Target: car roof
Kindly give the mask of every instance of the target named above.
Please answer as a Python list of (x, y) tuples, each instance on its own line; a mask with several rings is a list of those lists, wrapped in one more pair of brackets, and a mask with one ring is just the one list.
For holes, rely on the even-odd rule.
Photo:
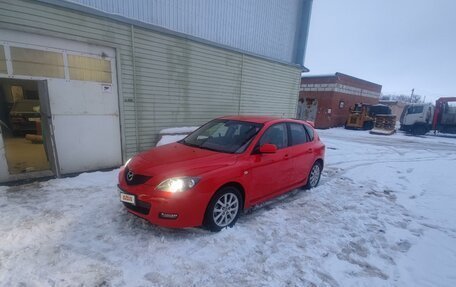
[(234, 120), (251, 122), (260, 123), (264, 123), (277, 120), (278, 120), (282, 119), (278, 117), (267, 116), (263, 116), (247, 115), (243, 115), (241, 116), (228, 116), (220, 117), (220, 119)]
[(285, 118), (276, 117), (272, 116), (267, 116), (247, 115), (242, 115), (240, 116), (228, 116), (220, 117), (219, 119), (235, 120), (242, 121), (252, 122), (257, 123), (261, 123), (263, 124), (268, 122), (291, 121), (297, 121), (297, 120)]

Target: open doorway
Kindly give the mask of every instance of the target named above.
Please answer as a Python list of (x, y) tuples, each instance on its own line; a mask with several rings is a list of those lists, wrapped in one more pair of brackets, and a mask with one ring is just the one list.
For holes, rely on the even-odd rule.
[(318, 103), (317, 99), (307, 98), (305, 100), (305, 104), (304, 119), (306, 120), (315, 122), (316, 121), (317, 109)]
[(46, 147), (47, 140), (44, 135), (43, 129), (46, 128), (42, 121), (40, 102), (40, 96), (38, 86), (38, 81), (28, 80), (6, 79), (0, 78), (0, 124), (2, 131), (1, 133), (3, 141), (6, 159), (10, 175), (51, 170), (51, 167)]

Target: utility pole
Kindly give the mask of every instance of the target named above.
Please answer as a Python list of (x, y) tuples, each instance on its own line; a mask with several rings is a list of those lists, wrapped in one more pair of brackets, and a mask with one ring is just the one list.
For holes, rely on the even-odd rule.
[(410, 103), (413, 103), (414, 89), (413, 87), (411, 91)]

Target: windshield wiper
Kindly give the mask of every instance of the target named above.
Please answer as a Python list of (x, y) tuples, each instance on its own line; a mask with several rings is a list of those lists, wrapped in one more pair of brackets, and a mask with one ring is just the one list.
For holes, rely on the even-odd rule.
[(226, 151), (217, 149), (204, 146), (204, 144), (206, 141), (207, 140), (203, 141), (201, 144), (195, 144), (184, 141), (186, 140), (182, 140), (178, 142), (181, 143), (185, 145), (202, 149), (204, 149), (217, 152), (228, 153), (233, 153), (235, 152)]
[(186, 140), (182, 140), (178, 142), (182, 143), (183, 143), (183, 144), (188, 146), (200, 148), (200, 147), (199, 145), (190, 143), (185, 141)]
[(199, 148), (213, 151), (218, 152), (224, 153), (228, 153), (232, 154), (235, 152), (231, 152), (229, 151), (216, 149), (203, 146), (199, 146)]

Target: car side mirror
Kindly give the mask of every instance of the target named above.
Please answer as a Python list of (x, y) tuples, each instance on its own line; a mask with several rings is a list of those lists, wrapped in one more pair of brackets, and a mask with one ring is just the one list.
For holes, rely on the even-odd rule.
[(265, 154), (272, 153), (276, 153), (277, 151), (277, 146), (273, 144), (265, 144), (261, 146), (259, 152), (263, 154), (264, 152)]

